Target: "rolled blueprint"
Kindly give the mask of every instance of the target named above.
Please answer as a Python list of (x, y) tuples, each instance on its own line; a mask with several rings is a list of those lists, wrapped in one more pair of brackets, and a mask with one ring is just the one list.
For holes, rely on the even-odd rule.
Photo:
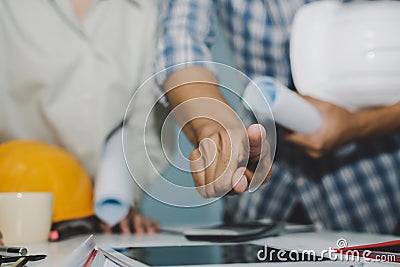
[(311, 104), (304, 99), (299, 95), (280, 83), (276, 80), (270, 77), (263, 76), (257, 78), (251, 83), (248, 84), (243, 94), (243, 98), (246, 103), (247, 108), (253, 112), (262, 124), (269, 120), (275, 120), (275, 122), (293, 131), (301, 133), (312, 133), (318, 130), (321, 124), (321, 117), (319, 111)]
[(113, 226), (126, 217), (133, 202), (134, 196), (134, 184), (124, 159), (122, 144), (122, 128), (113, 134), (109, 139), (106, 144), (99, 167), (97, 177), (95, 183), (95, 213), (100, 219), (109, 225)]

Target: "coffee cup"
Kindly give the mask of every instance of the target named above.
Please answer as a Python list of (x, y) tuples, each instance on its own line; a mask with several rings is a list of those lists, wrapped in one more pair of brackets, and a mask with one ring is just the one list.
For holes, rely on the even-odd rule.
[(3, 236), (3, 240), (6, 245), (21, 245), (38, 242), (42, 242), (48, 240), (49, 232), (51, 227), (53, 207), (53, 194), (48, 192), (4, 192), (0, 194), (0, 230)]

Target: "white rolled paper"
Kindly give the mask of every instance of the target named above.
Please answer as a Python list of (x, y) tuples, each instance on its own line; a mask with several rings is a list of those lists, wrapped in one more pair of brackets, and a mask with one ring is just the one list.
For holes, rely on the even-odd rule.
[[(308, 134), (316, 132), (322, 123), (322, 119), (318, 109), (308, 102), (299, 95), (282, 84), (278, 81), (270, 77), (262, 76), (253, 80), (253, 82), (248, 84), (243, 94), (243, 100), (247, 103), (246, 107), (255, 114), (262, 124), (267, 122), (267, 120), (275, 120), (275, 122), (295, 132)], [(355, 143), (351, 143), (337, 151), (336, 155), (342, 157), (351, 154), (356, 148)]]
[(122, 129), (118, 129), (107, 141), (99, 167), (95, 183), (95, 213), (99, 218), (110, 226), (114, 226), (124, 218), (126, 217), (133, 202), (134, 196), (134, 183), (132, 180), (124, 159), (122, 144)]
[(279, 124), (293, 131), (301, 133), (312, 133), (318, 130), (321, 124), (321, 117), (318, 110), (311, 104), (305, 100), (300, 96), (276, 80), (270, 77), (263, 76), (257, 78), (251, 83), (248, 84), (242, 97), (247, 104), (249, 109), (264, 123), (268, 120), (274, 119)]

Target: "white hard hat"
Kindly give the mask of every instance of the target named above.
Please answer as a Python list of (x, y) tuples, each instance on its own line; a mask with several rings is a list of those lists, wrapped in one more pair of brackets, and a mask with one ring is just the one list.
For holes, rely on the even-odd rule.
[(393, 104), (400, 101), (400, 1), (356, 1), (345, 3), (330, 0), (311, 3), (299, 9), (295, 16), (292, 28), (290, 44), (290, 59), (293, 78), (296, 88), (300, 93), (331, 102), (352, 110), (367, 107)]

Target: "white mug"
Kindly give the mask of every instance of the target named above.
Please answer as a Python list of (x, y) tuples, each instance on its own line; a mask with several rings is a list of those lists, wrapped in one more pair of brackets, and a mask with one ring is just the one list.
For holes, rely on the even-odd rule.
[(0, 193), (0, 230), (3, 235), (3, 240), (6, 245), (22, 245), (30, 243), (41, 242), (46, 241), (48, 238), (52, 220), (53, 204), (53, 194), (49, 192), (8, 192), (6, 193)]

